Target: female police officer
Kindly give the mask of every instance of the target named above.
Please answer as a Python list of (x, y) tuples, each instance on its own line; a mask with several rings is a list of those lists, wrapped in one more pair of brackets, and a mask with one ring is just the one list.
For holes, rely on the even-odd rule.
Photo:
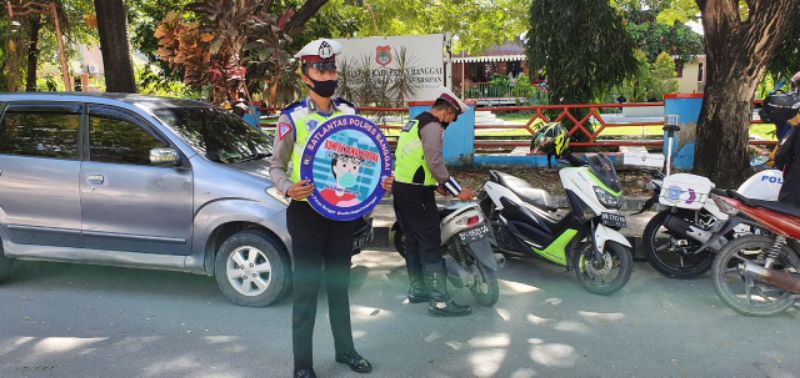
[[(316, 313), (318, 291), (322, 278), (321, 269), (324, 265), (324, 278), (328, 299), (330, 321), (334, 339), (335, 357), (337, 362), (348, 364), (353, 371), (365, 373), (372, 370), (372, 365), (355, 351), (351, 328), (348, 290), (354, 227), (352, 222), (335, 221), (324, 217), (311, 208), (306, 199), (313, 192), (314, 186), (306, 180), (300, 180), (300, 159), (308, 137), (314, 129), (332, 117), (356, 113), (354, 106), (342, 100), (332, 98), (337, 85), (336, 56), (341, 50), (340, 44), (334, 40), (320, 39), (305, 46), (295, 57), (301, 61), (301, 79), (311, 89), (308, 97), (285, 108), (278, 121), (273, 156), (270, 165), (270, 175), (276, 188), (292, 199), (287, 211), (287, 226), (291, 237), (294, 268), (292, 325), (293, 329), (294, 377), (314, 377), (312, 349), (312, 339)], [(384, 188), (391, 188), (392, 177), (383, 182)]]

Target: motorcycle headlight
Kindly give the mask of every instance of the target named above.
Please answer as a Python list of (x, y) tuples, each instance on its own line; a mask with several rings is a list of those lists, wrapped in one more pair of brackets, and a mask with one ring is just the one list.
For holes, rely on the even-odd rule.
[(601, 204), (608, 208), (619, 209), (621, 206), (621, 196), (616, 196), (609, 193), (603, 189), (597, 186), (592, 187), (598, 199)]

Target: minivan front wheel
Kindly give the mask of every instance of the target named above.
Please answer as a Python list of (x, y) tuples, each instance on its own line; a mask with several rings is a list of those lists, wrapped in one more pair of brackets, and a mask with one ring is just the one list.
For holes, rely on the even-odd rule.
[(280, 299), (290, 285), (290, 262), (282, 246), (269, 235), (263, 232), (255, 230), (248, 230), (239, 232), (231, 236), (220, 246), (215, 258), (215, 276), (219, 287), (225, 297), (234, 304), (250, 307), (262, 307), (271, 305)]

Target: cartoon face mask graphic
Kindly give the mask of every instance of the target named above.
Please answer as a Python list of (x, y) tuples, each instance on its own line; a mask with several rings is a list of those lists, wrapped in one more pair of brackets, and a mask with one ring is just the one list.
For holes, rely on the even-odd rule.
[(347, 156), (336, 156), (331, 163), (332, 172), (337, 181), (337, 185), (342, 188), (350, 188), (356, 185), (358, 175), (361, 162), (359, 159)]

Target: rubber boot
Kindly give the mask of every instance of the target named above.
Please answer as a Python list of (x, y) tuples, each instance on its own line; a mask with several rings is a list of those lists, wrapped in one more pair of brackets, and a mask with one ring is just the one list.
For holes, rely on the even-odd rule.
[(407, 248), (406, 259), (406, 264), (409, 280), (408, 299), (410, 303), (417, 303), (428, 302), (430, 299), (429, 289), (425, 283), (423, 276), (423, 266), (417, 253), (409, 253)]
[(428, 310), (430, 316), (453, 317), (469, 315), (471, 312), (471, 307), (457, 304), (452, 299), (447, 293), (446, 286), (446, 279), (443, 264), (431, 264), (426, 266), (425, 279), (430, 291), (430, 298)]
[(430, 294), (427, 286), (423, 278), (419, 276), (415, 277), (409, 277), (410, 285), (408, 293), (408, 299), (410, 303), (417, 303), (428, 302), (430, 299)]

